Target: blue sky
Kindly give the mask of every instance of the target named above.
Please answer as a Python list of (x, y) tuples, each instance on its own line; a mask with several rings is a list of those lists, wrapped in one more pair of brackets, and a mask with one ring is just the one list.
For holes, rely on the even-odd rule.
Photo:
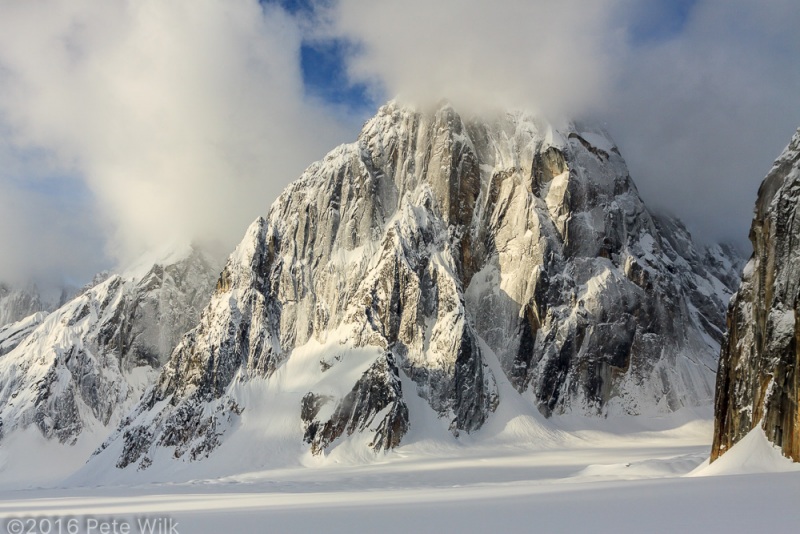
[(370, 96), (368, 88), (362, 83), (352, 83), (347, 76), (345, 64), (346, 54), (349, 44), (341, 40), (328, 40), (326, 41), (304, 42), (301, 47), (301, 64), (305, 88), (308, 93), (333, 105), (343, 105), (356, 114), (367, 114), (375, 108), (376, 102)]
[[(364, 83), (354, 83), (348, 79), (346, 65), (347, 55), (355, 45), (343, 39), (304, 39), (301, 45), (301, 66), (306, 92), (335, 106), (343, 106), (352, 113), (361, 116), (368, 116), (380, 103), (370, 96), (371, 92)], [(290, 13), (302, 19), (313, 18), (315, 6), (331, 4), (328, 2), (315, 2), (311, 0), (281, 0), (276, 2)]]
[(692, 8), (698, 0), (653, 0), (646, 3), (643, 8), (639, 10), (630, 29), (630, 38), (634, 43), (645, 44), (661, 41), (679, 34), (683, 29), (687, 21)]

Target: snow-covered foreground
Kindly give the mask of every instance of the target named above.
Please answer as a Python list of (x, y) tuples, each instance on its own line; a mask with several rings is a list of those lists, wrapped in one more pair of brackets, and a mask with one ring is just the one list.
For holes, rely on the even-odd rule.
[(517, 442), (450, 446), (420, 441), (366, 464), (343, 456), (337, 462), (331, 458), (303, 466), (242, 473), (233, 476), (177, 482), (97, 487), (93, 486), (0, 490), (0, 521), (6, 531), (18, 526), (9, 522), (16, 518), (37, 518), (39, 523), (72, 518), (82, 531), (99, 532), (103, 521), (130, 525), (130, 532), (140, 532), (143, 518), (166, 532), (194, 533), (243, 532), (632, 532), (791, 532), (800, 524), (800, 468), (783, 459), (760, 433), (753, 433), (710, 468), (704, 464), (709, 451), (710, 421), (704, 420), (665, 424), (655, 430), (633, 430), (628, 422), (575, 419), (557, 422), (567, 438), (541, 446)]

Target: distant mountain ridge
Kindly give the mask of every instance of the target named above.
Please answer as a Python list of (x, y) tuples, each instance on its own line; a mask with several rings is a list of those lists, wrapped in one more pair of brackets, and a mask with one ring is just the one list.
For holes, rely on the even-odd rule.
[(144, 275), (132, 276), (104, 273), (68, 301), (50, 313), (39, 312), (0, 328), (0, 447), (16, 431), (34, 427), (45, 437), (66, 444), (73, 444), (87, 430), (101, 440), (139, 397), (152, 380), (154, 371), (164, 363), (182, 335), (198, 320), (200, 310), (207, 301), (220, 269), (201, 251), (186, 247), (172, 263), (155, 262)]
[(31, 283), (19, 287), (0, 281), (0, 327), (19, 321), (37, 312), (49, 312), (63, 304), (68, 297), (68, 291), (64, 289), (58, 299), (43, 297), (37, 286)]

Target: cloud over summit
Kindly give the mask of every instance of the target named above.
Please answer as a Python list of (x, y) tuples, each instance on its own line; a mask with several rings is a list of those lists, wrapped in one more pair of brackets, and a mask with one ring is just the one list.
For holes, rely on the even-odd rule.
[(457, 105), (537, 109), (548, 114), (575, 114), (600, 103), (612, 79), (613, 58), (621, 44), (620, 34), (614, 31), (613, 15), (617, 0), (547, 2), (523, 0), (506, 0), (492, 3), (473, 0), (442, 0), (435, 2), (412, 0), (401, 2), (364, 2), (357, 0), (340, 0), (327, 12), (328, 32), (356, 44), (349, 63), (349, 73), (354, 80), (379, 85), (388, 93), (419, 102), (448, 98)]

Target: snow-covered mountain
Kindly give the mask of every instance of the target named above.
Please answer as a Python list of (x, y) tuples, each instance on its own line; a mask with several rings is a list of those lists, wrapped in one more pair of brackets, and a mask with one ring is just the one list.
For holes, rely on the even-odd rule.
[(63, 304), (67, 297), (67, 290), (62, 291), (60, 297), (54, 296), (49, 298), (41, 294), (37, 286), (31, 283), (24, 286), (17, 287), (0, 281), (0, 327), (19, 321), (38, 312), (49, 312)]
[(74, 444), (85, 431), (89, 431), (96, 444), (114, 427), (151, 382), (157, 369), (165, 362), (183, 334), (197, 322), (200, 311), (207, 301), (220, 270), (204, 254), (190, 247), (172, 253), (170, 260), (151, 263), (149, 269), (99, 277), (76, 296), (48, 315), (40, 312), (0, 329), (0, 450), (14, 432), (34, 427), (45, 437), (64, 444)]
[(48, 313), (40, 311), (32, 314), (18, 321), (0, 327), (0, 356), (9, 352), (18, 345), (38, 326), (42, 323)]
[(525, 113), (502, 114), (489, 120), (459, 114), (448, 104), (428, 113), (390, 103), (365, 125), (356, 143), (340, 146), (312, 166), (277, 199), (266, 218), (255, 221), (225, 267), (198, 325), (182, 340), (155, 383), (99, 452), (94, 464), (147, 467), (154, 462), (204, 458), (231, 435), (249, 428), (269, 455), (327, 451), (347, 441), (376, 450), (393, 448), (425, 418), (456, 436), (479, 431), (501, 403), (523, 400), (543, 414), (651, 414), (711, 403), (725, 306), (738, 277), (739, 260), (732, 248), (699, 248), (677, 220), (653, 217), (640, 198), (617, 147), (603, 130), (574, 124), (560, 129)]
[(780, 447), (785, 455), (800, 463), (800, 425), (798, 351), (800, 279), (800, 252), (794, 244), (800, 230), (797, 214), (800, 204), (800, 129), (776, 161), (760, 187), (750, 234), (754, 252), (744, 271), (742, 283), (728, 310), (728, 332), (721, 354), (715, 404), (715, 428), (712, 461), (724, 453), (760, 424), (770, 442)]

